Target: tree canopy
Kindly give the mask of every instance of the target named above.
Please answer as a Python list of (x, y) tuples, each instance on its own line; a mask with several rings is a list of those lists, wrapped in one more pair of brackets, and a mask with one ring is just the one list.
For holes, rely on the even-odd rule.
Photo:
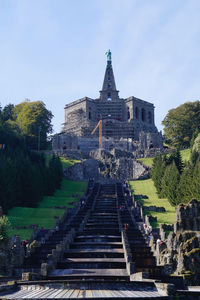
[(51, 122), (53, 115), (46, 107), (42, 101), (36, 101), (32, 102), (26, 101), (15, 106), (13, 111), (14, 119), (17, 123), (21, 130), (24, 135), (26, 136), (28, 145), (33, 149), (37, 149), (38, 145), (38, 138), (40, 135), (40, 148), (45, 149), (47, 145), (47, 134), (52, 133), (52, 126)]
[(164, 134), (166, 138), (166, 142), (176, 147), (190, 147), (190, 145), (194, 132), (199, 132), (200, 130), (200, 101), (196, 101), (194, 102), (187, 102), (181, 105), (174, 109), (169, 110), (168, 114), (167, 114), (162, 122), (164, 126)]

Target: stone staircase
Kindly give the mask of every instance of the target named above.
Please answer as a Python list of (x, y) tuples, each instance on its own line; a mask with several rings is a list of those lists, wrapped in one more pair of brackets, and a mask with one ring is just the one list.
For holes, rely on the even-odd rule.
[[(158, 274), (160, 270), (156, 268), (155, 260), (149, 248), (146, 244), (143, 235), (137, 228), (135, 221), (130, 212), (124, 197), (122, 184), (100, 184), (95, 183), (86, 203), (74, 216), (73, 220), (68, 224), (66, 219), (59, 227), (59, 230), (54, 232), (49, 238), (31, 257), (26, 259), (25, 264), (25, 271), (31, 270), (35, 272), (39, 270), (41, 265), (48, 264), (49, 255), (66, 236), (72, 228), (75, 230), (75, 235), (54, 268), (45, 276), (35, 279), (18, 282), (18, 291), (3, 293), (0, 294), (0, 298), (9, 299), (55, 299), (81, 298), (88, 299), (117, 299), (121, 298), (138, 299), (146, 299), (150, 297), (158, 299), (168, 299), (168, 296), (162, 291), (157, 289), (155, 282), (151, 280), (138, 281), (133, 278), (128, 266), (130, 256), (135, 267), (135, 272), (145, 271), (150, 273), (151, 277)], [(128, 230), (123, 229), (124, 224), (128, 224)], [(122, 210), (118, 209), (121, 205), (125, 208)], [(128, 250), (128, 246), (131, 255), (127, 256)]]
[(85, 280), (89, 279), (96, 280), (102, 280), (104, 281), (108, 279), (117, 281), (122, 280), (130, 280), (126, 268), (126, 264), (120, 230), (119, 229), (117, 208), (116, 185), (103, 185), (100, 190), (93, 209), (83, 231), (78, 233), (74, 241), (70, 246), (69, 250), (65, 252), (63, 260), (58, 263), (56, 268), (49, 276), (50, 279), (74, 279)]
[(56, 247), (59, 243), (63, 241), (64, 237), (68, 234), (70, 230), (74, 229), (76, 231), (79, 227), (85, 216), (88, 210), (90, 209), (93, 202), (94, 197), (96, 194), (98, 190), (99, 186), (99, 184), (95, 184), (93, 188), (92, 192), (88, 198), (88, 199), (84, 206), (80, 209), (78, 211), (69, 223), (67, 219), (63, 220), (63, 222), (59, 224), (58, 229), (59, 230), (54, 230), (47, 240), (46, 240), (44, 244), (41, 244), (41, 246), (36, 248), (32, 255), (25, 259), (24, 264), (23, 272), (40, 272), (41, 266), (42, 263), (46, 263), (48, 260), (48, 255), (52, 253), (52, 250), (56, 249)]

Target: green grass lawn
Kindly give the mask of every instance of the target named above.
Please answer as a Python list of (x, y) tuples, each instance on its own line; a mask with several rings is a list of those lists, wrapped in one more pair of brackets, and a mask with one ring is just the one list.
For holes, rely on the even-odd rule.
[[(71, 159), (67, 159), (64, 157), (60, 156), (60, 159), (63, 166), (63, 170), (64, 169), (73, 165), (76, 163), (80, 162), (80, 160)], [(52, 155), (48, 154), (45, 154), (46, 164), (48, 165), (49, 163), (50, 158), (51, 160)]]
[(65, 210), (64, 208), (54, 208), (57, 207), (62, 207), (64, 206), (69, 207), (73, 206), (72, 202), (78, 201), (79, 197), (84, 194), (87, 186), (87, 182), (76, 182), (64, 179), (63, 178), (61, 189), (55, 192), (54, 196), (50, 196), (44, 197), (42, 201), (39, 204), (37, 208), (19, 207), (14, 207), (8, 211), (8, 218), (13, 228), (10, 233), (11, 236), (15, 234), (20, 235), (22, 239), (29, 239), (34, 229), (28, 228), (16, 228), (19, 227), (28, 227), (31, 225), (38, 225), (38, 227), (51, 228), (55, 226), (57, 219), (61, 217), (64, 214)]
[(151, 167), (152, 167), (153, 161), (153, 157), (148, 157), (150, 158), (142, 158), (136, 159), (141, 162), (145, 165)]
[(176, 219), (175, 208), (171, 206), (167, 199), (161, 198), (163, 199), (159, 199), (155, 188), (152, 180), (150, 179), (146, 179), (148, 180), (144, 180), (130, 181), (129, 184), (132, 192), (136, 197), (136, 201), (137, 199), (137, 195), (144, 195), (148, 197), (148, 199), (142, 198), (139, 201), (145, 206), (150, 206), (152, 205), (165, 207), (166, 211), (165, 213), (153, 212), (143, 212), (146, 214), (150, 214), (153, 216), (157, 216), (157, 223), (152, 225), (157, 228), (161, 223), (172, 224), (174, 223)]
[(80, 160), (71, 159), (67, 159), (63, 157), (60, 157), (61, 162), (63, 166), (63, 168), (66, 168), (71, 166), (75, 164), (76, 163), (80, 162)]
[[(185, 162), (189, 161), (190, 155), (190, 149), (184, 149), (186, 150), (182, 150), (180, 151), (182, 158), (183, 162)], [(151, 157), (147, 158), (141, 158), (137, 160), (140, 161), (144, 164), (144, 165), (152, 167), (154, 157)]]

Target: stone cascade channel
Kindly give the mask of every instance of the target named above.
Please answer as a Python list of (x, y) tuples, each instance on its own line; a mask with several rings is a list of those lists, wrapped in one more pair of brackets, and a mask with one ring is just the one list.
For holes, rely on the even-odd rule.
[[(133, 278), (128, 267), (127, 252), (127, 243), (129, 246), (135, 272), (144, 271), (149, 271), (152, 276), (158, 272), (155, 265), (155, 260), (145, 242), (143, 235), (136, 227), (136, 223), (130, 212), (124, 197), (123, 188), (121, 183), (118, 184), (94, 184), (93, 190), (88, 200), (83, 208), (78, 212), (73, 221), (73, 227), (76, 232), (73, 240), (65, 251), (53, 270), (38, 280), (22, 281), (18, 282), (18, 290), (4, 294), (0, 294), (0, 298), (9, 299), (65, 299), (72, 298), (76, 299), (80, 298), (89, 299), (117, 299), (121, 298), (138, 299), (149, 299), (150, 297), (158, 299), (170, 299), (163, 291), (158, 290), (153, 280), (147, 280), (139, 281)], [(47, 255), (63, 237), (72, 226), (66, 228), (63, 223), (58, 232), (55, 233), (31, 258), (26, 261), (26, 270), (30, 270), (35, 271), (39, 269), (40, 264), (47, 261)], [(125, 223), (128, 223), (128, 230), (123, 229)], [(119, 208), (120, 204), (124, 206), (123, 212)]]

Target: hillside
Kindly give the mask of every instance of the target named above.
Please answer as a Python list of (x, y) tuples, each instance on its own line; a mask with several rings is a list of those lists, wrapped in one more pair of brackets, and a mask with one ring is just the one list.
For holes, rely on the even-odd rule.
[[(159, 199), (155, 188), (152, 180), (150, 179), (146, 179), (148, 180), (144, 180), (130, 181), (129, 183), (131, 190), (134, 195), (136, 200), (140, 201), (144, 206), (149, 206), (154, 205), (160, 207), (164, 207), (167, 211), (163, 213), (157, 212), (148, 212), (144, 210), (144, 214), (152, 215), (153, 217), (157, 216), (157, 223), (152, 224), (155, 227), (159, 227), (160, 223), (173, 224), (175, 221), (176, 217), (175, 208), (171, 206), (167, 199), (163, 198)], [(147, 196), (148, 198), (145, 197)]]

